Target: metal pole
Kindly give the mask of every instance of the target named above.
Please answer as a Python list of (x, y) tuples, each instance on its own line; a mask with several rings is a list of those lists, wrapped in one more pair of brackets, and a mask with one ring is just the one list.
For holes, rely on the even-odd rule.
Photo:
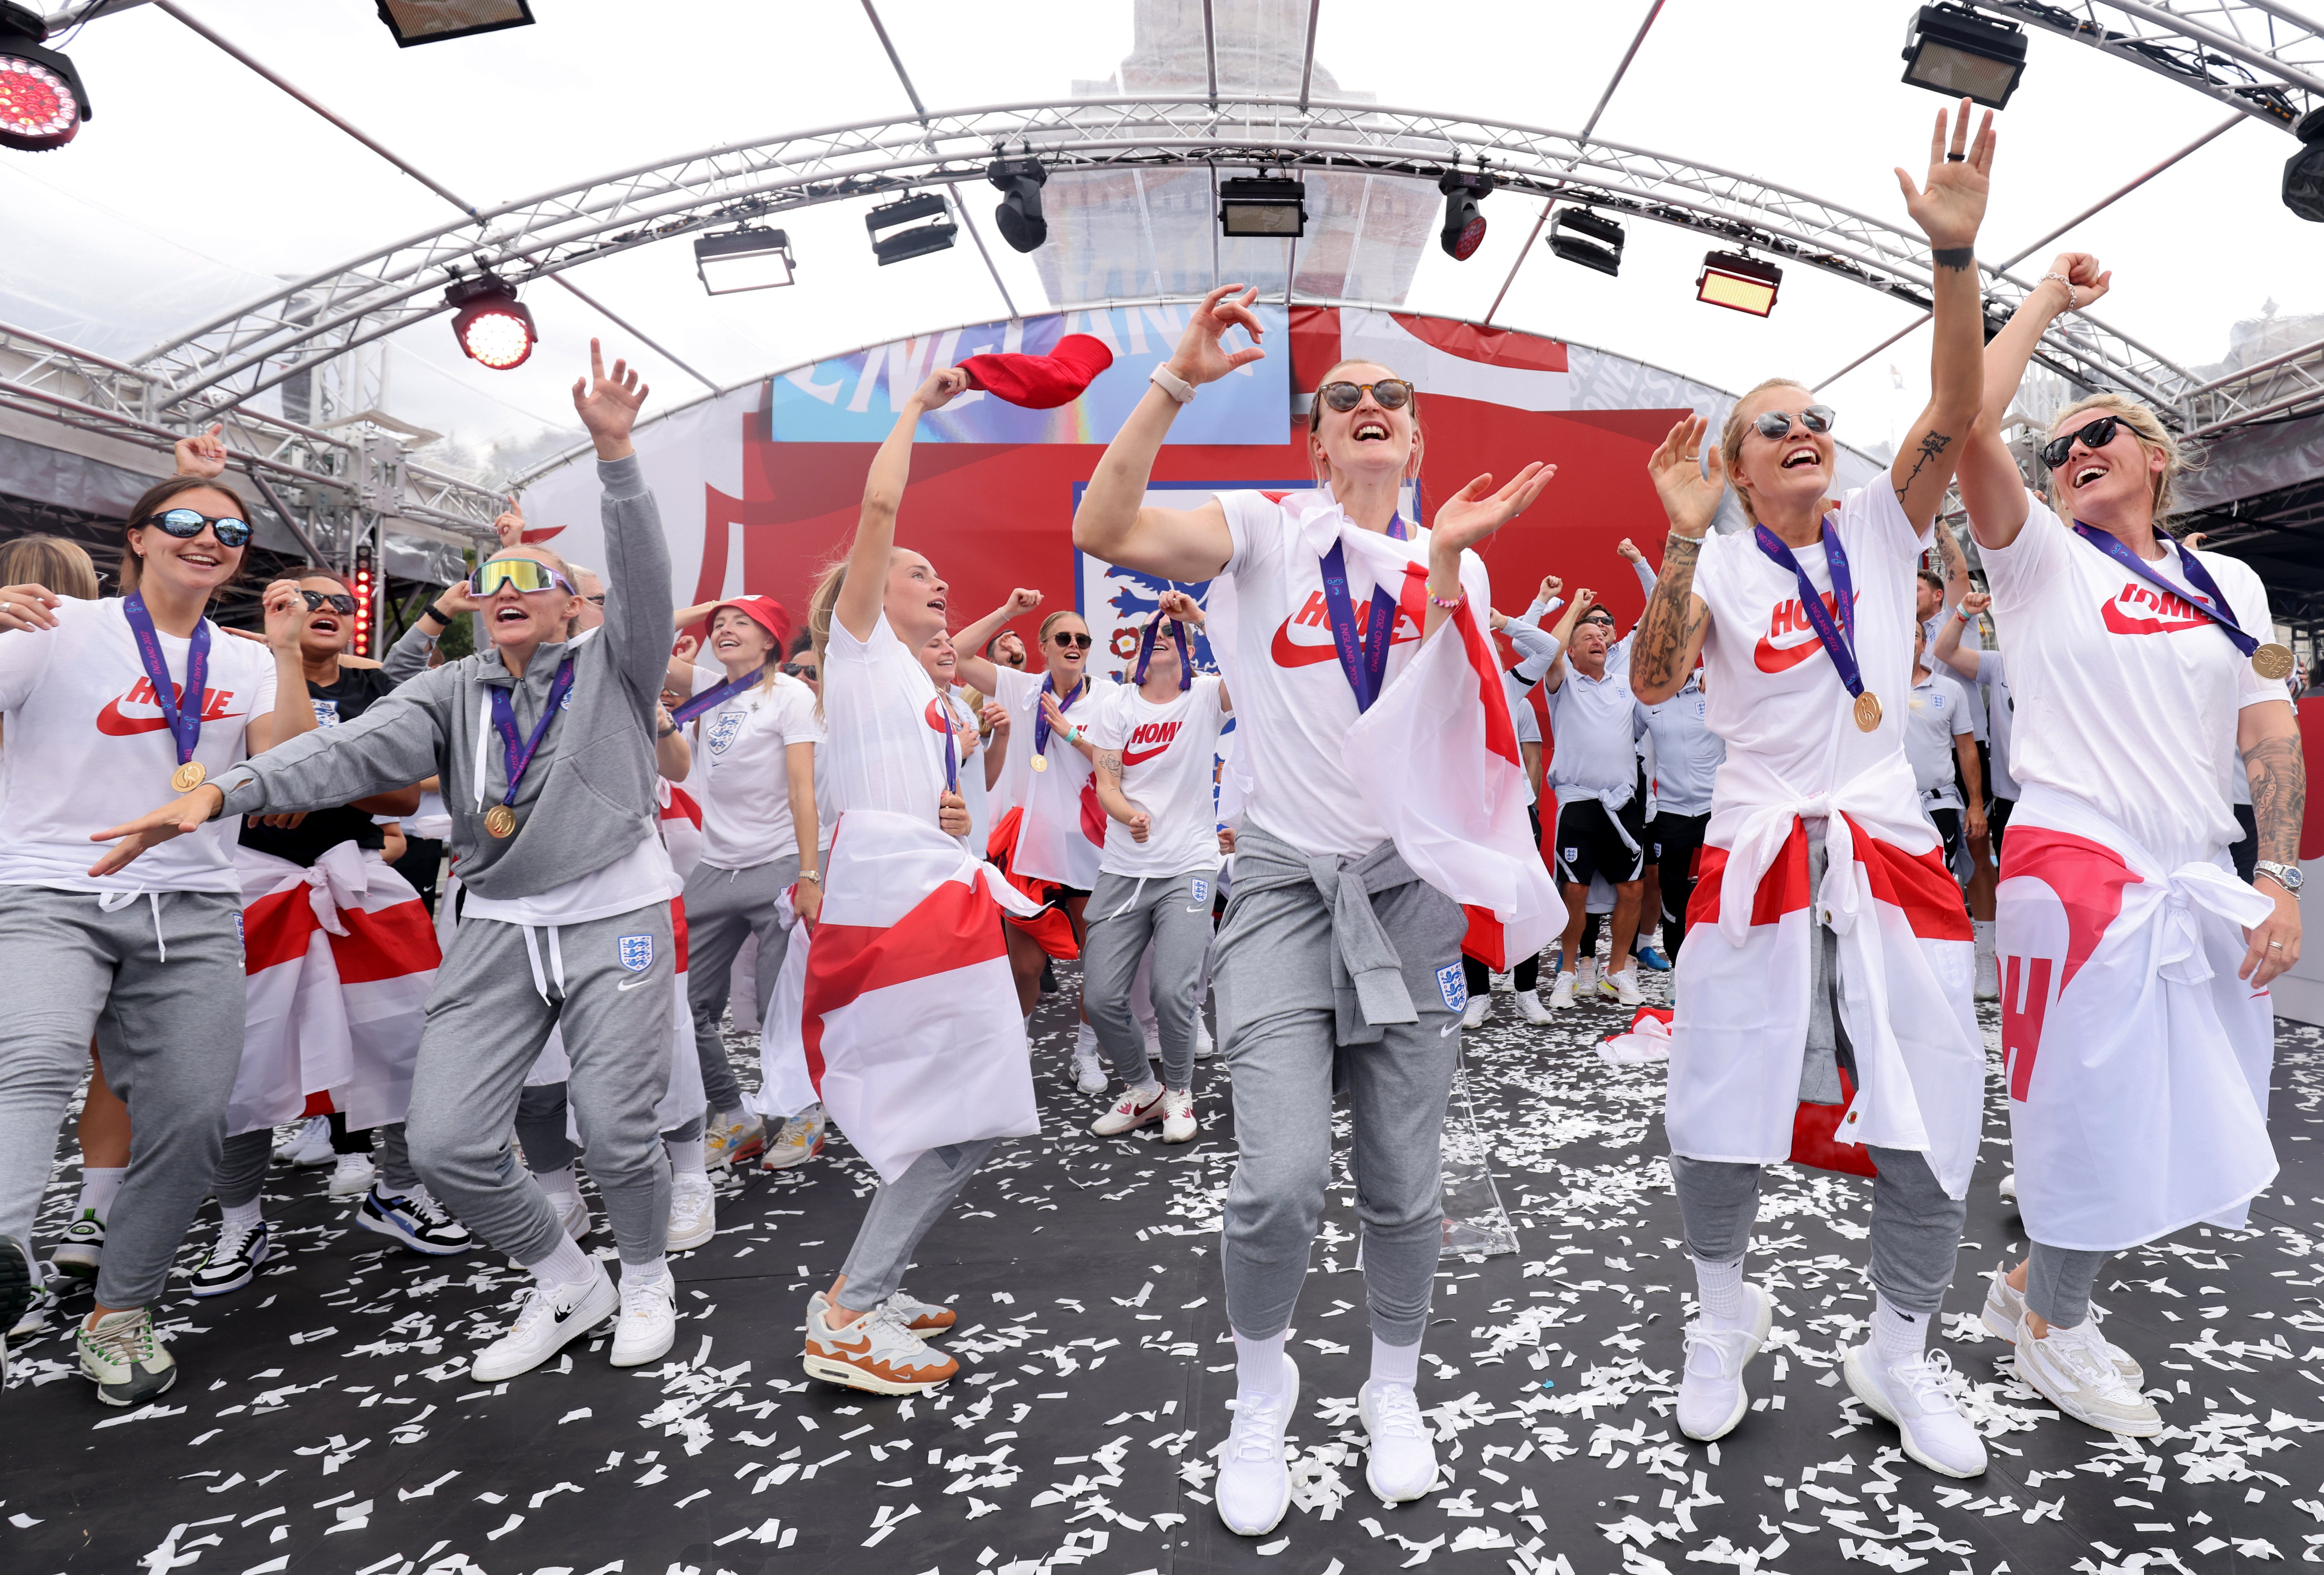
[(719, 385), (573, 283), (561, 272), (548, 275), (551, 280), (638, 340), (655, 351), (703, 385), (715, 391)]

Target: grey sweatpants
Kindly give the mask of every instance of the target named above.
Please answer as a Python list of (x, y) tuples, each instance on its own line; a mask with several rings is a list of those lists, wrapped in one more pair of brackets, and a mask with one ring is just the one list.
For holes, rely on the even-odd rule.
[[(1968, 1203), (1947, 1197), (1922, 1152), (1871, 1147), (1868, 1149), (1879, 1173), (1873, 1184), (1873, 1215), (1870, 1232), (1870, 1276), (1875, 1287), (1898, 1310), (1922, 1315), (1936, 1314), (1953, 1277)], [(1757, 1210), (1761, 1166), (1753, 1164), (1701, 1160), (1673, 1155), (1671, 1160), (1690, 1254), (1704, 1262), (1730, 1263), (1746, 1256)]]
[(1346, 1087), (1352, 1118), (1352, 1157), (1366, 1289), (1373, 1333), (1393, 1346), (1421, 1340), (1442, 1245), (1441, 1138), (1460, 1045), (1457, 999), (1463, 916), (1452, 900), (1417, 880), (1372, 897), (1372, 907), (1396, 952), (1418, 1022), (1385, 1025), (1374, 1043), (1339, 1044), (1332, 959), (1335, 941), (1332, 913), (1312, 882), (1260, 889), (1246, 880), (1233, 889), (1213, 959), (1220, 1042), (1231, 1074), (1239, 1160), (1225, 1204), (1221, 1260), (1231, 1325), (1248, 1339), (1271, 1339), (1287, 1327), (1305, 1277), (1330, 1177), (1334, 1087)]
[(688, 934), (688, 999), (708, 1109), (722, 1112), (741, 1109), (742, 1090), (719, 1036), (719, 1024), (730, 1000), (732, 967), (746, 939), (755, 934), (759, 942), (753, 977), (758, 1013), (762, 1023), (787, 953), (789, 932), (777, 922), (776, 904), (780, 893), (798, 879), (801, 861), (793, 854), (736, 871), (698, 863), (686, 884), (685, 899)]
[[(272, 1128), (263, 1128), (226, 1138), (212, 1192), (222, 1208), (242, 1207), (258, 1200), (272, 1156), (273, 1138)], [(403, 1122), (380, 1128), (381, 1142), (377, 1164), (380, 1175), (390, 1195), (403, 1193), (420, 1184), (411, 1165)]]
[[(584, 1151), (568, 1135), (569, 1098), (567, 1082), (523, 1086), (512, 1126), (527, 1167), (536, 1175), (570, 1168)], [(684, 1123), (661, 1134), (664, 1143), (681, 1143), (703, 1138), (708, 1123), (699, 1111)]]
[(2037, 1241), (2031, 1242), (2025, 1300), (2030, 1312), (2060, 1328), (2076, 1328), (2087, 1319), (2098, 1273), (2110, 1253), (2053, 1248)]
[(97, 894), (0, 885), (0, 974), (8, 993), (0, 1018), (0, 1233), (29, 1245), (65, 1111), (87, 1069), (92, 1036), (97, 1042), (108, 1086), (128, 1105), (133, 1131), (130, 1162), (112, 1210), (96, 1294), (97, 1304), (115, 1309), (143, 1308), (164, 1294), (169, 1267), (217, 1167), (244, 1031), (244, 961), (236, 896), (180, 891), (141, 896), (106, 912)]
[(869, 1312), (899, 1289), (914, 1251), (1001, 1139), (988, 1138), (926, 1151), (894, 1182), (879, 1187), (841, 1270), (847, 1282), (840, 1293), (840, 1303), (851, 1311)]
[(437, 975), (420, 1046), (407, 1123), (412, 1160), (436, 1199), (484, 1240), (523, 1265), (539, 1264), (564, 1239), (554, 1210), (512, 1151), (509, 1136), (528, 1073), (553, 1027), (560, 1024), (572, 1070), (567, 1085), (623, 1262), (649, 1263), (665, 1255), (670, 1177), (654, 1110), (667, 1090), (674, 960), (669, 907), (658, 902), (611, 918), (533, 931), (530, 954), (526, 927), (478, 917), (464, 917)]
[(1084, 996), (1088, 1016), (1115, 1074), (1133, 1088), (1148, 1085), (1156, 1074), (1130, 1006), (1132, 985), (1150, 942), (1153, 953), (1150, 990), (1163, 1056), (1162, 1082), (1174, 1091), (1190, 1089), (1204, 961), (1211, 940), (1213, 870), (1205, 868), (1166, 877), (1133, 877), (1102, 871), (1085, 908)]

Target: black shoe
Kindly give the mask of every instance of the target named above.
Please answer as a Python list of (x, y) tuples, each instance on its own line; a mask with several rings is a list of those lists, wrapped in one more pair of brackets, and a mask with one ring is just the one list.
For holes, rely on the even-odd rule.
[(0, 1236), (0, 1386), (5, 1386), (6, 1378), (5, 1334), (16, 1326), (31, 1304), (40, 1283), (34, 1273), (32, 1260), (24, 1244), (12, 1237)]

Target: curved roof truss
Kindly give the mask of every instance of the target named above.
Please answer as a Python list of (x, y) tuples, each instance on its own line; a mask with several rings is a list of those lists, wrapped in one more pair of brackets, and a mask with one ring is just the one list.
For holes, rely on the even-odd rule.
[(1968, 0), (1979, 10), (2063, 37), (2148, 69), (2287, 131), (2306, 113), (2324, 105), (2324, 29), (2277, 0)]

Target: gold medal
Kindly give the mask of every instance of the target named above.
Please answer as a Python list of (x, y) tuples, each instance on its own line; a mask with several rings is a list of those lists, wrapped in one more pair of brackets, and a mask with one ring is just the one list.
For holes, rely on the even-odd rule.
[[(181, 765), (173, 772), (171, 779), (172, 788), (180, 794), (189, 793), (203, 784), (207, 776), (206, 769), (198, 761), (189, 761)], [(2287, 665), (2289, 660), (2288, 652), (2286, 658)]]
[(517, 818), (512, 809), (504, 804), (492, 806), (484, 817), (484, 825), (488, 834), (495, 838), (504, 839), (512, 835), (517, 828)]
[(1030, 769), (1037, 772), (1046, 771), (1048, 768), (1048, 763), (1043, 754), (1036, 754), (1031, 756), (1029, 761)]
[(2292, 651), (2284, 646), (2277, 643), (2268, 643), (2256, 646), (2250, 658), (2253, 668), (2261, 677), (2273, 681), (2281, 681), (2289, 676), (2293, 669), (2294, 660)]
[(1864, 691), (1856, 697), (1853, 708), (1854, 719), (1860, 731), (1868, 733), (1876, 731), (1881, 723), (1883, 713), (1881, 705), (1876, 695), (1869, 691)]

